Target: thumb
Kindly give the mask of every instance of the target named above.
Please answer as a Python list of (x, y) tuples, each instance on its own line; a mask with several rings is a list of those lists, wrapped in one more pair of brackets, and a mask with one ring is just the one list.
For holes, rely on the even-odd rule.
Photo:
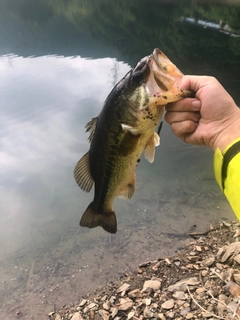
[(196, 92), (202, 87), (206, 84), (209, 77), (205, 76), (188, 75), (184, 75), (181, 81), (181, 88), (185, 89), (192, 90), (195, 92)]

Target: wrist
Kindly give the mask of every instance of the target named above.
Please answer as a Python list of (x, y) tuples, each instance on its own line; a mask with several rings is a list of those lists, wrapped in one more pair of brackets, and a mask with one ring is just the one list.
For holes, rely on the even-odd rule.
[(240, 109), (237, 109), (237, 111), (231, 119), (227, 121), (224, 125), (224, 127), (220, 127), (220, 130), (215, 139), (211, 148), (215, 151), (218, 147), (222, 153), (225, 149), (237, 139), (240, 138)]

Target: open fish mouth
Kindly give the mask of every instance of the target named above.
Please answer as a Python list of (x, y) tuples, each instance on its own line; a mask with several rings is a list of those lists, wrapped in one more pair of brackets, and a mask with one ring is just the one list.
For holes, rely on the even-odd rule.
[(149, 95), (155, 95), (161, 95), (160, 94), (171, 90), (173, 93), (175, 90), (179, 90), (179, 84), (182, 78), (183, 74), (168, 58), (160, 49), (156, 48), (153, 52), (148, 58), (147, 62), (150, 70), (150, 72), (146, 80), (146, 89)]

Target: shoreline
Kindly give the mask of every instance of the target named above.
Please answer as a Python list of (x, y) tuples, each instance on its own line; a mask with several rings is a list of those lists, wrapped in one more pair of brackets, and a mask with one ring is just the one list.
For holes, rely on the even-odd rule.
[(218, 319), (240, 319), (240, 223), (236, 222), (229, 223), (222, 222), (202, 234), (191, 234), (194, 239), (183, 249), (178, 251), (172, 256), (141, 263), (133, 273), (126, 273), (119, 280), (111, 282), (89, 294), (76, 304), (52, 312), (48, 314), (50, 320), (93, 320), (150, 319)]

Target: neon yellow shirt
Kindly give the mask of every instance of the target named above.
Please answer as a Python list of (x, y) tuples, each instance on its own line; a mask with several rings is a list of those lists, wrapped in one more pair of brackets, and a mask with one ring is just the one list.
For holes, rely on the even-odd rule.
[[(236, 151), (236, 146), (239, 146), (240, 138), (239, 138), (234, 141), (222, 152), (217, 148), (214, 154), (214, 169), (215, 177), (221, 189), (224, 193), (238, 219), (240, 220), (240, 151)], [(228, 157), (227, 166), (224, 165), (224, 161), (226, 160), (226, 156), (231, 156)], [(226, 178), (223, 177), (223, 171), (226, 172)], [(235, 151), (233, 152), (233, 148)], [(223, 166), (225, 167), (223, 170)]]

